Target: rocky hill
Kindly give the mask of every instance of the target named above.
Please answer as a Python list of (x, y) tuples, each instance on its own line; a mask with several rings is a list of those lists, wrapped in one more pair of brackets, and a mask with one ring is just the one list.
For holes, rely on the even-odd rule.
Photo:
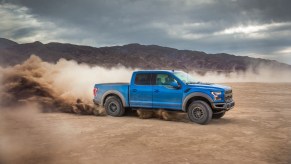
[(220, 71), (225, 72), (240, 71), (244, 71), (249, 68), (256, 70), (256, 68), (262, 65), (267, 65), (274, 68), (287, 69), (291, 70), (291, 66), (286, 64), (280, 63), (276, 61), (257, 58), (253, 58), (244, 56), (237, 56), (223, 53), (213, 54), (209, 54), (198, 51), (182, 50), (154, 45), (150, 45), (130, 44), (122, 46), (103, 47), (97, 48), (93, 47), (59, 43), (52, 43), (44, 44), (40, 42), (21, 44), (2, 38), (0, 40), (0, 64), (3, 66), (14, 65), (25, 61), (31, 54), (35, 54), (45, 61), (51, 62), (55, 62), (62, 58), (70, 60), (74, 60), (80, 63), (86, 63), (92, 65), (97, 65), (105, 67), (113, 67), (118, 65), (122, 65), (126, 67), (145, 69), (170, 69), (193, 70), (202, 73), (206, 71)]

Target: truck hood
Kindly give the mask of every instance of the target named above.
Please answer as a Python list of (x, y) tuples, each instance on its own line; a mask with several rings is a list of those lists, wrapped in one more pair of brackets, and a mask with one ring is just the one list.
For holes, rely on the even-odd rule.
[(195, 88), (200, 88), (212, 90), (222, 90), (226, 91), (231, 90), (231, 87), (217, 84), (207, 83), (197, 83), (193, 84), (187, 84), (188, 86), (192, 88), (192, 87)]

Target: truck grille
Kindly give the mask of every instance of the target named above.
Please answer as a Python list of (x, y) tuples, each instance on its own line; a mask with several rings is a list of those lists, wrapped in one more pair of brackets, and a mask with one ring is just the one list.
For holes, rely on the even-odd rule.
[(232, 100), (232, 90), (228, 90), (226, 91), (225, 92), (225, 101), (227, 102), (231, 102)]

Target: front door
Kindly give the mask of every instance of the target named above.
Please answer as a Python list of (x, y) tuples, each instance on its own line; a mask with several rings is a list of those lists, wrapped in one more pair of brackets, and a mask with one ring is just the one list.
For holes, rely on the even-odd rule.
[(176, 82), (178, 83), (173, 76), (174, 75), (162, 73), (160, 74), (153, 74), (153, 78), (152, 76), (154, 82), (153, 87), (153, 108), (158, 108), (177, 109), (182, 109), (182, 99), (183, 93), (181, 88), (174, 88), (169, 84), (172, 82)]
[(134, 82), (134, 84), (130, 86), (130, 99), (129, 97), (131, 107), (137, 107), (152, 108), (152, 100), (153, 96), (152, 93), (153, 89), (151, 83), (151, 74), (147, 73), (140, 73), (136, 75)]

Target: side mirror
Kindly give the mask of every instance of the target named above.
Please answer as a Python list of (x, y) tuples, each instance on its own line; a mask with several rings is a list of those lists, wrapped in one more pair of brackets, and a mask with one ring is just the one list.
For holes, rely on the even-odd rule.
[(176, 82), (171, 82), (170, 85), (171, 86), (174, 88), (180, 88), (180, 85)]

